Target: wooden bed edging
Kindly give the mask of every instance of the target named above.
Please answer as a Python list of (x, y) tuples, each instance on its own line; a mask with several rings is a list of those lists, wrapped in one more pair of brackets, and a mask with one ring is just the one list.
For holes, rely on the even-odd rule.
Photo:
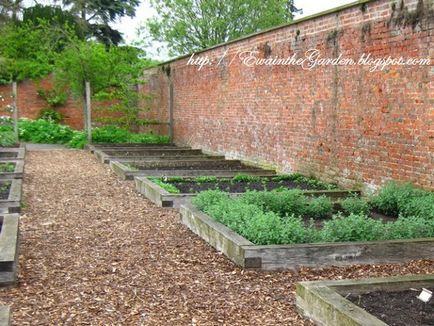
[(214, 219), (193, 207), (190, 202), (180, 207), (181, 222), (199, 236), (240, 266), (247, 269), (274, 270), (296, 270), (303, 266), (315, 268), (320, 268), (332, 266), (346, 266), (356, 264), (398, 263), (418, 259), (434, 259), (434, 238), (420, 239), (376, 241), (302, 244), (286, 245), (267, 245), (259, 246), (253, 244)]
[(11, 184), (8, 197), (7, 199), (0, 199), (0, 208), (6, 209), (8, 214), (9, 213), (20, 213), (21, 211), (22, 186), (23, 182), (21, 179), (2, 179), (1, 182), (11, 182)]
[(20, 147), (18, 148), (0, 148), (0, 154), (3, 153), (17, 153), (16, 157), (10, 156), (12, 157), (1, 157), (1, 154), (0, 156), (0, 160), (1, 162), (5, 161), (18, 160), (24, 160), (26, 149), (25, 151), (25, 147)]
[(2, 226), (0, 234), (0, 286), (10, 286), (16, 284), (17, 272), (17, 266), (19, 242), (19, 214), (6, 214), (1, 216), (2, 222)]
[(301, 282), (296, 284), (296, 307), (300, 314), (312, 320), (319, 325), (330, 326), (345, 326), (349, 325), (356, 326), (387, 326), (387, 324), (377, 318), (351, 302), (344, 297), (347, 293), (360, 294), (378, 290), (389, 291), (397, 291), (411, 288), (434, 287), (434, 275), (415, 275), (413, 276), (399, 276), (383, 278), (358, 279), (352, 280), (322, 281)]
[(0, 304), (0, 325), (5, 326), (9, 326), (10, 324), (10, 308), (7, 306), (1, 306)]
[[(173, 207), (178, 208), (182, 205), (187, 203), (189, 200), (197, 195), (196, 193), (170, 193), (158, 185), (153, 182), (147, 177), (135, 177), (136, 190), (140, 193), (144, 195), (154, 203), (160, 207)], [(307, 190), (303, 192), (309, 196), (318, 196), (325, 195), (329, 197), (334, 199), (339, 198), (344, 198), (351, 194), (356, 194), (360, 195), (360, 191), (354, 190)], [(240, 193), (234, 193), (234, 195), (240, 195)]]

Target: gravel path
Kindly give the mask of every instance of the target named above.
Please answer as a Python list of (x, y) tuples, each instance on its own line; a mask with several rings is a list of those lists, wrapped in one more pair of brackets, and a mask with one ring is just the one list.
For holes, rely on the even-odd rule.
[(21, 226), (22, 239), (18, 288), (0, 289), (0, 304), (11, 305), (13, 325), (247, 325), (311, 325), (299, 317), (294, 308), (294, 282), (301, 280), (327, 278), (347, 278), (415, 273), (434, 273), (434, 262), (418, 261), (403, 265), (337, 268), (314, 272), (307, 269), (295, 274), (289, 272), (273, 273), (244, 272), (215, 251), (178, 222), (178, 214), (174, 210), (158, 208), (135, 192), (132, 182), (118, 180), (107, 167), (100, 164), (87, 152), (62, 150), (64, 151), (27, 152), (24, 196), (26, 205)]

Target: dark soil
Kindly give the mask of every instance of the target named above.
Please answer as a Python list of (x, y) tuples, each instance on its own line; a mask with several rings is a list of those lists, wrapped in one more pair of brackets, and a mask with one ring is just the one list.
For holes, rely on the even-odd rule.
[[(350, 295), (346, 298), (391, 326), (406, 326), (410, 325), (415, 326), (434, 326), (434, 299), (427, 303), (423, 302), (416, 297), (421, 293), (421, 289), (408, 289), (410, 290), (393, 292), (377, 291), (359, 295)], [(429, 290), (434, 291), (434, 287)]]
[(184, 161), (166, 162), (162, 161), (156, 162), (148, 162), (145, 164), (133, 164), (131, 165), (139, 170), (225, 170), (230, 171), (247, 169), (251, 170), (258, 169), (259, 171), (259, 168), (248, 167), (240, 162), (234, 161), (224, 161), (226, 160), (213, 161), (203, 161), (202, 162), (196, 161), (188, 162)]
[(203, 182), (199, 183), (194, 181), (178, 182), (169, 182), (179, 189), (181, 193), (195, 193), (211, 189), (216, 189), (232, 193), (242, 193), (251, 190), (263, 191), (264, 190), (271, 190), (283, 187), (291, 189), (312, 190), (324, 190), (325, 188), (310, 185), (304, 182), (296, 182), (288, 180), (280, 181), (275, 181), (269, 180), (265, 182), (260, 181), (250, 182), (243, 181), (239, 182), (235, 182), (230, 180), (225, 180), (217, 182)]
[(0, 182), (0, 200), (4, 200), (8, 199), (9, 196), (9, 192), (11, 184), (10, 182)]
[(18, 154), (17, 152), (0, 152), (0, 158), (17, 158)]

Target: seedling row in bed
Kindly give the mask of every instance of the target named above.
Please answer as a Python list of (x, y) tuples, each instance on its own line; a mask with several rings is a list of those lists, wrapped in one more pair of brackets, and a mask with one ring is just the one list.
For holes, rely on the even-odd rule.
[(178, 207), (201, 191), (212, 189), (223, 190), (235, 194), (242, 193), (248, 191), (282, 189), (303, 189), (304, 193), (314, 196), (319, 196), (324, 195), (333, 198), (347, 197), (349, 194), (358, 195), (359, 191), (345, 191), (337, 189), (336, 185), (323, 183), (313, 178), (308, 178), (298, 174), (274, 176), (252, 176), (243, 174), (239, 174), (231, 178), (217, 177), (213, 176), (183, 177), (136, 177), (136, 189), (156, 204), (163, 207)]
[(21, 211), (21, 207), (20, 202), (21, 204), (22, 190), (22, 180), (18, 179), (12, 179), (8, 180), (4, 179), (0, 179), (0, 208), (3, 213), (18, 213)]
[(24, 169), (24, 161), (22, 160), (11, 160), (7, 161), (0, 161), (0, 179), (11, 179), (15, 178), (20, 179), (23, 177)]
[[(194, 206), (186, 205), (181, 207), (182, 221), (196, 233), (204, 238), (234, 261), (244, 267), (268, 269), (293, 268), (304, 266), (320, 267), (331, 265), (346, 265), (356, 263), (400, 262), (412, 259), (434, 258), (434, 209), (434, 195), (408, 186), (391, 184), (383, 189), (381, 193), (369, 201), (353, 197), (341, 200), (338, 214), (327, 197), (308, 198), (299, 190), (283, 190), (267, 192), (249, 192), (234, 198), (223, 192), (212, 190), (203, 192), (193, 199)], [(395, 215), (378, 217), (378, 212), (385, 214), (395, 213)], [(417, 203), (418, 210), (408, 211)], [(389, 209), (397, 204), (397, 212)]]
[(296, 298), (296, 305), (301, 314), (311, 319), (318, 324), (326, 326), (369, 325), (376, 326), (399, 325), (405, 326), (410, 325), (434, 325), (434, 300), (424, 302), (418, 298), (423, 289), (434, 289), (434, 275), (418, 275), (416, 276), (404, 276), (358, 280), (320, 281), (297, 283)]

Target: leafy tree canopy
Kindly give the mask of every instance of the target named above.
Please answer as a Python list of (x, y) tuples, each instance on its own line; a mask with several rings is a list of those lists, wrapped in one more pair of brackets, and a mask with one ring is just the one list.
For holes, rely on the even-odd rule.
[(150, 0), (159, 15), (147, 21), (144, 29), (154, 41), (166, 41), (171, 55), (180, 55), (189, 53), (199, 50), (275, 26), (290, 22), (296, 9), (293, 4), (293, 0), (271, 0), (267, 1), (259, 0)]

